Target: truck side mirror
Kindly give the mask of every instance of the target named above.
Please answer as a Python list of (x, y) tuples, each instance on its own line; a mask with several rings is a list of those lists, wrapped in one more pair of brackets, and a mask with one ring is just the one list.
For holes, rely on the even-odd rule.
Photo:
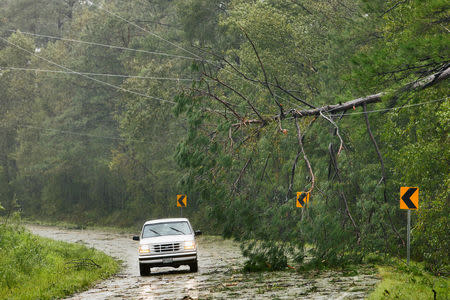
[(197, 236), (202, 235), (202, 231), (198, 230), (194, 232), (195, 236)]
[(133, 238), (132, 239), (136, 241), (139, 241), (140, 239), (140, 237), (138, 236), (133, 236)]

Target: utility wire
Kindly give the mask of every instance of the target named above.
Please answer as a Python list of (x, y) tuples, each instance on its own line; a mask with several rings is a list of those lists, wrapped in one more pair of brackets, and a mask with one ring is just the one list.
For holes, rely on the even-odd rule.
[[(194, 58), (187, 56), (178, 55), (161, 52), (150, 51), (144, 50), (125, 47), (111, 45), (99, 43), (73, 39), (52, 36), (46, 35), (27, 32), (19, 31), (21, 34), (52, 39), (60, 40), (69, 42), (85, 44), (115, 49), (145, 53), (155, 55), (159, 55), (169, 57), (179, 58), (193, 60), (202, 61), (202, 58)], [(10, 32), (17, 32), (17, 30), (4, 30)]]
[[(199, 60), (202, 60), (211, 64), (217, 67), (221, 68), (217, 63), (211, 61), (205, 60), (204, 60), (198, 55), (162, 37), (126, 19), (117, 14), (114, 13), (104, 8), (100, 5), (96, 4), (91, 1), (89, 3), (94, 6), (127, 23), (134, 26), (139, 29), (152, 35), (168, 43), (173, 46), (186, 52), (194, 56)], [(297, 104), (292, 102), (288, 99), (284, 99), (284, 98), (274, 93), (274, 96), (277, 98), (288, 102), (299, 108), (302, 108)], [(238, 75), (226, 69), (222, 68), (223, 70), (229, 73), (234, 76), (238, 76)], [(250, 82), (253, 86), (258, 87), (256, 83)]]
[(164, 77), (139, 76), (127, 75), (116, 74), (100, 73), (77, 72), (56, 70), (40, 69), (29, 68), (13, 67), (0, 67), (0, 71), (5, 70), (29, 71), (42, 72), (54, 73), (73, 74), (79, 75), (80, 74), (94, 76), (118, 77), (123, 78), (149, 79), (154, 80), (159, 80), (180, 81), (198, 81), (197, 79), (189, 78)]
[(134, 91), (123, 88), (109, 83), (81, 73), (77, 72), (66, 67), (58, 64), (50, 60), (36, 54), (35, 53), (21, 47), (0, 36), (0, 39), (9, 44), (21, 50), (41, 59), (49, 63), (66, 70), (67, 71), (75, 73), (81, 76), (89, 79), (116, 89), (122, 91), (140, 96), (160, 101), (161, 102), (165, 102), (173, 104), (177, 104), (175, 102), (152, 96), (144, 94)]
[[(119, 137), (107, 136), (102, 136), (84, 133), (73, 131), (54, 129), (54, 128), (41, 127), (30, 125), (19, 124), (17, 127), (29, 128), (33, 129), (49, 131), (58, 133), (89, 137), (92, 138), (104, 139), (124, 141), (129, 141), (142, 143), (153, 144), (153, 142), (134, 139), (127, 139)], [(384, 109), (374, 110), (366, 112), (368, 113), (375, 113), (394, 110), (399, 109), (412, 107), (417, 106), (425, 105), (433, 103), (442, 101), (447, 99), (450, 97), (445, 97), (443, 98), (414, 104)], [(0, 127), (9, 128), (14, 128), (14, 126), (2, 124), (0, 122)], [(358, 112), (356, 113), (343, 114), (345, 115), (364, 114), (365, 112)], [(286, 119), (293, 119), (293, 117)]]
[[(74, 131), (56, 129), (52, 128), (42, 127), (30, 125), (23, 124), (19, 124), (15, 127), (27, 128), (39, 130), (55, 132), (56, 133), (72, 135), (89, 137), (90, 138), (94, 138), (110, 140), (126, 141), (131, 142), (135, 142), (149, 144), (155, 144), (156, 142), (147, 141), (143, 140), (131, 139), (127, 139), (119, 137), (111, 136), (93, 135), (95, 134), (82, 133)], [(9, 126), (4, 124), (0, 124), (0, 127), (7, 128), (13, 128), (16, 126)]]
[[(21, 68), (14, 67), (0, 68), (0, 70), (22, 70), (26, 71), (49, 72), (71, 74), (76, 74), (101, 83), (113, 87), (117, 89), (135, 94), (169, 103), (176, 104), (175, 102), (143, 94), (133, 91), (129, 90), (92, 78), (86, 75), (99, 76), (109, 76), (114, 77), (135, 78), (161, 80), (188, 81), (192, 81), (197, 79), (181, 78), (151, 77), (141, 76), (123, 75), (115, 74), (93, 73), (79, 72), (75, 71), (46, 59), (11, 42), (7, 40), (0, 36), (0, 39), (16, 47), (17, 48), (37, 57), (68, 71), (48, 70), (41, 69)], [(369, 113), (381, 112), (423, 105), (425, 104), (442, 101), (448, 99), (447, 97), (427, 102), (419, 103), (397, 107), (382, 109), (375, 110), (364, 112), (360, 112), (346, 113), (342, 116), (355, 115)], [(128, 50), (147, 52), (145, 50), (141, 50), (128, 48), (124, 48)], [(105, 46), (110, 47), (116, 47), (114, 46), (99, 44), (93, 43), (93, 44)], [(43, 35), (33, 34), (29, 33), (30, 35), (45, 36)], [(70, 40), (76, 42), (82, 42), (84, 41)], [(63, 38), (53, 37), (56, 38), (61, 39)], [(9, 31), (14, 31), (12, 30), (6, 30)], [(231, 73), (233, 72), (226, 70)]]
[(143, 27), (140, 26), (108, 10), (100, 5), (97, 4), (92, 1), (88, 2), (94, 6), (108, 13), (109, 14), (114, 16), (125, 22), (138, 28), (163, 41), (164, 41), (177, 48), (183, 50), (183, 51), (192, 55), (196, 58), (202, 60), (202, 58), (196, 54), (172, 42), (160, 36), (155, 33), (148, 30)]
[[(130, 51), (139, 52), (170, 57), (186, 59), (200, 61), (204, 61), (216, 67), (220, 68), (226, 72), (232, 75), (237, 77), (238, 75), (229, 70), (220, 67), (216, 62), (209, 60), (203, 59), (197, 55), (196, 56), (200, 58), (196, 58), (185, 56), (177, 55), (161, 52), (157, 52), (137, 49), (111, 45), (93, 42), (89, 42), (81, 40), (71, 39), (40, 34), (32, 33), (23, 31), (19, 31), (21, 34), (60, 40), (65, 41), (84, 44), (123, 50)], [(302, 108), (297, 104), (276, 94), (273, 95), (279, 99), (284, 100), (297, 107), (298, 108)], [(151, 33), (140, 26), (135, 25), (140, 29), (146, 32)], [(122, 20), (123, 18), (115, 14), (111, 14)], [(10, 32), (17, 32), (17, 30), (4, 30)], [(250, 82), (253, 86), (257, 87), (256, 83)], [(127, 23), (135, 24), (131, 22)], [(95, 75), (97, 74), (89, 74), (91, 75)], [(172, 44), (174, 43), (167, 41)], [(177, 48), (178, 46), (174, 44)], [(89, 75), (87, 72), (86, 75)]]
[[(77, 132), (73, 131), (62, 130), (51, 128), (47, 128), (29, 125), (23, 125), (21, 124), (17, 126), (20, 127), (33, 129), (49, 131), (60, 133), (73, 135), (84, 136), (93, 138), (106, 139), (112, 140), (127, 141), (146, 142), (144, 141), (130, 139), (126, 139), (118, 137), (108, 136), (102, 136), (84, 133)], [(8, 126), (4, 126), (2, 127), (6, 127)]]

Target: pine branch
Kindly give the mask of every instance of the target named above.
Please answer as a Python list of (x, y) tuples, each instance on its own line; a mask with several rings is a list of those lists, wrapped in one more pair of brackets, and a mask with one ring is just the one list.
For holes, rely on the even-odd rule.
[[(289, 115), (294, 118), (300, 118), (310, 116), (316, 116), (322, 113), (331, 112), (335, 113), (344, 111), (368, 104), (373, 103), (380, 102), (383, 96), (387, 94), (386, 92), (381, 92), (379, 93), (370, 95), (348, 101), (347, 102), (333, 105), (326, 105), (318, 108), (307, 110), (297, 110), (293, 109), (288, 111), (286, 115)], [(447, 79), (450, 75), (450, 65), (447, 65), (442, 68), (442, 71), (433, 74), (425, 78), (408, 84), (399, 90), (398, 93), (402, 92), (425, 89)], [(246, 124), (261, 124), (261, 120), (246, 120)], [(275, 115), (264, 120), (268, 121), (275, 121), (282, 116), (279, 115)], [(236, 126), (239, 124), (234, 124), (231, 126)]]
[(265, 121), (261, 115), (247, 98), (241, 93), (229, 85), (223, 82), (216, 77), (213, 77), (204, 73), (203, 74), (203, 75), (213, 80), (223, 86), (227, 88), (236, 94), (240, 97), (245, 101), (246, 101), (253, 111), (259, 118), (261, 120), (262, 124), (265, 124)]
[(254, 43), (250, 38), (244, 29), (240, 26), (239, 26), (242, 31), (251, 45), (254, 52), (257, 58), (262, 71), (264, 76), (264, 85), (268, 90), (270, 94), (278, 106), (280, 110), (280, 115), (283, 119), (284, 117), (284, 110), (282, 105), (277, 101), (273, 92), (268, 82), (268, 77), (265, 69), (261, 59)]
[(307, 156), (304, 149), (303, 144), (302, 138), (303, 138), (297, 118), (294, 118), (297, 130), (297, 135), (298, 143), (308, 168), (311, 178), (311, 186), (309, 190), (307, 191), (310, 193), (313, 191), (315, 182), (315, 178), (311, 165)]

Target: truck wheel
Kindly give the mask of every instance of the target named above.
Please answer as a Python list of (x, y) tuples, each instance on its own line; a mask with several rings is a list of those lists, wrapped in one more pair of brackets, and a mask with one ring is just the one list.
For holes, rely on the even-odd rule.
[(143, 276), (149, 276), (150, 274), (150, 269), (151, 269), (149, 265), (145, 264), (139, 264), (140, 275)]
[(198, 263), (197, 259), (194, 263), (190, 264), (189, 263), (190, 271), (191, 272), (198, 272)]

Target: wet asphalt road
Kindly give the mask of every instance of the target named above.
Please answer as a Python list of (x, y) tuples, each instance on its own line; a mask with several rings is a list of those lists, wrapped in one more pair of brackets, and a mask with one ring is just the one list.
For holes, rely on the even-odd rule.
[(228, 299), (232, 298), (237, 299), (363, 299), (379, 280), (371, 269), (365, 269), (354, 276), (344, 276), (343, 272), (331, 271), (319, 273), (301, 274), (292, 270), (279, 272), (249, 273), (240, 273), (243, 261), (238, 244), (218, 237), (205, 236), (198, 239), (199, 262), (199, 273), (190, 273), (188, 266), (182, 266), (178, 269), (170, 268), (152, 268), (152, 275), (147, 277), (140, 277), (137, 259), (137, 248), (138, 242), (131, 240), (132, 234), (123, 234), (107, 232), (96, 230), (71, 230), (54, 227), (30, 225), (26, 227), (32, 232), (45, 237), (68, 242), (81, 243), (87, 246), (96, 248), (122, 261), (122, 269), (117, 275), (96, 285), (89, 290), (72, 296), (68, 299)]

